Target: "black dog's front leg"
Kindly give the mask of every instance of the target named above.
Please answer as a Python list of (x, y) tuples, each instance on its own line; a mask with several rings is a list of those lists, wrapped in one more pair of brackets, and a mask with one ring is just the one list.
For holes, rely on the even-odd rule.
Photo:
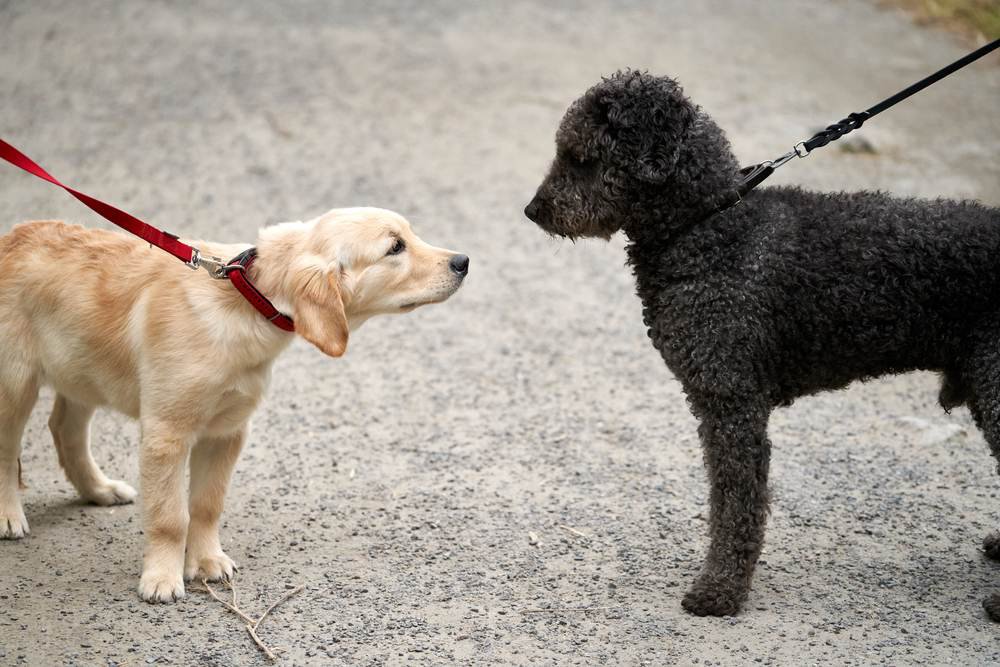
[(753, 571), (762, 547), (768, 506), (767, 478), (770, 454), (770, 443), (766, 434), (768, 410), (729, 404), (723, 410), (714, 404), (711, 410), (695, 410), (703, 420), (699, 429), (711, 488), (710, 529), (710, 546), (701, 574), (682, 601), (683, 608), (697, 615), (731, 615), (737, 613), (747, 596)]

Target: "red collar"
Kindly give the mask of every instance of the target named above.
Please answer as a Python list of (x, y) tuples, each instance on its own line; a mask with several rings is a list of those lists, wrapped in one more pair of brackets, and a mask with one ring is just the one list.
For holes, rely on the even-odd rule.
[(179, 259), (192, 269), (205, 268), (214, 279), (228, 279), (247, 301), (268, 320), (284, 331), (294, 332), (293, 320), (280, 312), (252, 283), (247, 275), (247, 271), (256, 257), (256, 248), (251, 248), (224, 264), (220, 258), (202, 257), (200, 250), (182, 242), (174, 235), (156, 228), (121, 210), (65, 185), (56, 179), (36, 163), (10, 144), (0, 139), (0, 158), (24, 170), (65, 190), (84, 204), (109, 221)]
[(257, 257), (257, 249), (252, 247), (230, 260), (221, 270), (224, 277), (229, 279), (232, 284), (255, 309), (276, 326), (285, 331), (294, 332), (294, 322), (290, 317), (280, 312), (251, 282), (248, 275), (248, 270)]

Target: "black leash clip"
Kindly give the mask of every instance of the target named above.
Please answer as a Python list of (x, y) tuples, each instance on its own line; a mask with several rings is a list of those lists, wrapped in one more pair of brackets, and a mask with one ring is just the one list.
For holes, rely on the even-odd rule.
[(748, 167), (742, 168), (740, 172), (742, 179), (736, 190), (739, 200), (737, 201), (742, 201), (742, 197), (757, 186), (771, 175), (775, 171), (776, 165), (771, 161), (767, 161)]

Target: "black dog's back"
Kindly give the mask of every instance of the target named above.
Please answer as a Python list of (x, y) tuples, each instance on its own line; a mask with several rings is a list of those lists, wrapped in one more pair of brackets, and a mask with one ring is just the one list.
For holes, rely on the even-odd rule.
[(741, 244), (745, 286), (768, 304), (776, 328), (772, 352), (783, 357), (774, 377), (781, 390), (780, 403), (805, 393), (842, 386), (853, 380), (916, 369), (949, 370), (957, 374), (968, 335), (1000, 311), (1000, 212), (971, 202), (904, 200), (881, 193), (817, 194), (793, 188), (773, 188), (761, 192), (758, 211), (746, 211), (731, 222), (748, 228), (748, 243)]
[[(739, 388), (724, 386), (727, 382), (765, 388), (772, 403), (785, 405), (801, 395), (844, 386), (854, 380), (917, 369), (950, 370), (955, 374), (967, 334), (1000, 309), (1000, 212), (974, 203), (893, 198), (883, 193), (826, 194), (783, 187), (761, 189), (739, 206), (674, 237), (651, 255), (648, 242), (630, 248), (648, 325), (668, 364), (682, 380), (690, 377), (689, 391), (732, 393)], [(725, 365), (725, 372), (695, 367), (709, 361), (694, 352), (706, 344), (718, 347), (725, 342), (711, 366)], [(762, 377), (741, 377), (740, 369)]]

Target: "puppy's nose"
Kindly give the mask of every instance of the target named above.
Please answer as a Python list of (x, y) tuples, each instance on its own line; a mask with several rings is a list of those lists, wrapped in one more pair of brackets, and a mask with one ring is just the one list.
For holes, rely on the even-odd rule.
[(467, 274), (470, 261), (469, 257), (465, 255), (459, 254), (451, 257), (449, 264), (450, 269), (455, 273), (463, 276)]
[(536, 195), (524, 209), (524, 213), (527, 218), (537, 223), (537, 220), (541, 206), (538, 198)]

